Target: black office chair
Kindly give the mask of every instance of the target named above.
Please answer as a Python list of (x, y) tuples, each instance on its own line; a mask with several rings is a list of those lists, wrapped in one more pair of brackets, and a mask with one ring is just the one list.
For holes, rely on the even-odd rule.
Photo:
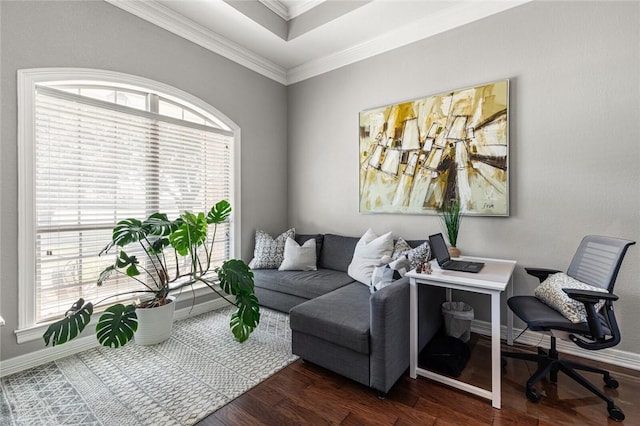
[[(579, 347), (590, 350), (599, 350), (617, 345), (621, 339), (613, 308), (613, 302), (619, 298), (612, 292), (623, 259), (629, 246), (636, 243), (632, 241), (602, 236), (587, 236), (582, 240), (566, 274), (584, 283), (606, 289), (609, 293), (572, 289), (562, 289), (568, 296), (584, 304), (587, 314), (587, 322), (573, 323), (558, 312), (534, 296), (515, 296), (508, 299), (509, 308), (534, 331), (548, 331), (559, 330), (569, 333), (569, 338)], [(575, 370), (581, 370), (602, 374), (605, 386), (614, 389), (618, 387), (618, 383), (607, 371), (567, 360), (559, 360), (556, 348), (556, 336), (551, 334), (550, 349), (538, 348), (538, 354), (529, 354), (513, 352), (503, 352), (501, 356), (537, 362), (538, 368), (526, 383), (526, 397), (533, 402), (539, 402), (540, 395), (533, 386), (548, 375), (553, 383), (557, 382), (558, 371), (561, 371), (606, 402), (609, 415), (614, 420), (621, 421), (625, 418), (624, 414), (604, 392), (597, 388)], [(550, 275), (561, 271), (547, 269), (525, 268), (528, 274), (536, 277), (542, 282)], [(602, 299), (606, 300), (603, 308), (597, 313), (595, 306)]]

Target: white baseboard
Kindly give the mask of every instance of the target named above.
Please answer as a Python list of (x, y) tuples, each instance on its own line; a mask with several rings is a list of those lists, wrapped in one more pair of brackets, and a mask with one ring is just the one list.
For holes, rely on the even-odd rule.
[[(85, 350), (97, 347), (98, 343), (93, 334), (56, 347), (42, 349), (37, 351), (0, 362), (0, 378), (9, 375), (72, 355)], [(640, 355), (633, 353), (610, 348), (598, 351), (591, 351), (583, 350), (569, 341), (557, 340), (557, 348), (559, 352), (565, 353), (609, 364), (640, 371)], [(178, 320), (197, 315), (226, 306), (227, 302), (222, 299), (215, 299), (192, 306), (180, 309), (175, 312), (175, 319)], [(549, 336), (538, 332), (526, 331), (517, 339), (518, 343), (534, 346), (549, 346)], [(487, 336), (491, 334), (491, 326), (488, 322), (473, 320), (471, 328), (473, 332)], [(501, 326), (501, 338), (506, 340), (507, 327)], [(514, 339), (523, 329), (513, 329)]]
[[(65, 344), (39, 350), (0, 362), (0, 377), (6, 376), (78, 353), (99, 346), (94, 334), (88, 336), (79, 338)], [(173, 319), (178, 320), (208, 312), (229, 305), (225, 300), (220, 298), (184, 308), (175, 311)]]
[[(628, 352), (612, 348), (595, 351), (584, 350), (571, 342), (563, 340), (557, 339), (556, 346), (558, 351), (564, 353), (609, 364), (640, 371), (640, 355), (635, 353)], [(522, 333), (523, 329), (514, 329), (513, 334), (514, 339), (521, 333), (516, 342), (536, 347), (540, 346), (549, 348), (550, 343), (550, 336), (543, 333), (528, 331)], [(491, 335), (491, 325), (489, 322), (474, 320), (471, 326), (471, 331), (487, 336)], [(504, 324), (501, 328), (501, 339), (506, 340), (507, 328)]]

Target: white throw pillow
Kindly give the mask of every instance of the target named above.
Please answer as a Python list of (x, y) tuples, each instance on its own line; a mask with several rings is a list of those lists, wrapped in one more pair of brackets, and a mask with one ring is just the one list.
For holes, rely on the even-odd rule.
[(281, 265), (284, 255), (284, 248), (287, 238), (291, 237), (291, 238), (295, 237), (295, 231), (293, 228), (284, 232), (274, 239), (272, 236), (263, 231), (259, 230), (256, 231), (254, 253), (254, 257), (249, 264), (249, 267), (253, 269), (276, 269)]
[[(559, 312), (573, 323), (581, 323), (587, 321), (586, 311), (583, 303), (570, 298), (562, 289), (565, 288), (587, 290), (609, 293), (606, 289), (589, 285), (573, 278), (563, 273), (552, 274), (540, 284), (534, 291), (535, 296), (549, 306)], [(604, 304), (603, 299), (595, 305), (596, 311), (600, 310)]]
[(393, 250), (393, 237), (391, 231), (378, 237), (370, 228), (361, 238), (356, 245), (351, 263), (348, 268), (348, 275), (352, 278), (368, 286), (371, 286), (371, 278), (375, 267), (380, 265), (383, 256), (390, 256)]
[(292, 238), (287, 238), (285, 243), (284, 252), (284, 258), (279, 268), (280, 271), (292, 270), (309, 271), (317, 270), (316, 261), (316, 240), (312, 238), (308, 240), (301, 246)]

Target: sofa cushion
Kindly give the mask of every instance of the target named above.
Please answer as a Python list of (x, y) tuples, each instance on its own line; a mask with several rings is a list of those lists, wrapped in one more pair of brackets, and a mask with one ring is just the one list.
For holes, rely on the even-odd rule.
[(349, 277), (346, 273), (327, 269), (319, 269), (315, 271), (289, 271), (267, 270), (253, 270), (255, 286), (308, 299), (311, 299), (325, 294), (353, 282), (353, 279)]
[(303, 245), (307, 241), (312, 238), (316, 240), (316, 258), (319, 259), (324, 239), (324, 234), (295, 234), (295, 240), (299, 245)]
[(347, 272), (349, 264), (351, 263), (356, 244), (358, 243), (359, 239), (358, 237), (349, 237), (330, 234), (325, 234), (321, 252), (318, 262), (318, 268), (324, 268), (338, 271)]
[(305, 333), (364, 354), (369, 354), (370, 316), (369, 288), (355, 282), (337, 290), (303, 303), (291, 309), (290, 314), (290, 325), (292, 330)]

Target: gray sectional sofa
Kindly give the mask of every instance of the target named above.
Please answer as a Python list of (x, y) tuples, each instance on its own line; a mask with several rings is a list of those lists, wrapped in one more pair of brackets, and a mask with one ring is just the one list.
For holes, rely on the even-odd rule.
[[(300, 245), (310, 238), (316, 238), (317, 262), (318, 271), (279, 271), (275, 269), (254, 269), (255, 293), (263, 306), (290, 313), (293, 353), (308, 361), (328, 369), (377, 390), (382, 395), (386, 394), (393, 385), (409, 366), (409, 284), (407, 278), (402, 278), (372, 294), (367, 286), (352, 279), (347, 273), (358, 238), (330, 234), (320, 235), (296, 235), (295, 239)], [(441, 326), (440, 306), (445, 299), (444, 289), (421, 285), (419, 289), (419, 340), (421, 349), (429, 341)], [(408, 241), (413, 248), (423, 241)]]

